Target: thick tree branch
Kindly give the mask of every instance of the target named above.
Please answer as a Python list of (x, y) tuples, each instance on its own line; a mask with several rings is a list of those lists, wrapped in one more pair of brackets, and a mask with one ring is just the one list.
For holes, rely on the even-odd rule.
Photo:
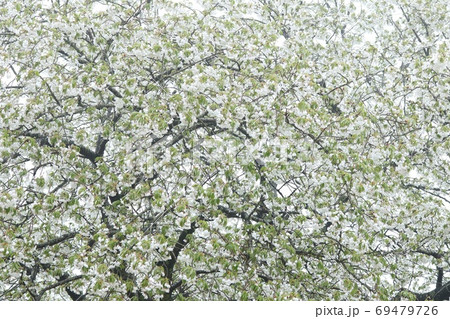
[(443, 282), (443, 273), (444, 275), (443, 269), (442, 267), (438, 267), (438, 275), (436, 283), (436, 291), (438, 291), (442, 288)]
[(66, 234), (56, 238), (43, 243), (37, 244), (36, 247), (38, 249), (42, 249), (47, 247), (56, 245), (67, 240), (68, 239), (74, 238), (76, 236), (77, 232), (72, 232), (67, 234)]
[(60, 286), (68, 283), (82, 278), (84, 276), (80, 275), (76, 275), (78, 276), (69, 277), (65, 279), (59, 281), (42, 289), (36, 297), (37, 299), (35, 300), (41, 300), (42, 297), (46, 291), (53, 289)]
[(450, 300), (450, 281), (442, 285), (443, 275), (443, 269), (438, 267), (438, 275), (436, 284), (436, 288), (428, 292), (422, 293), (417, 293), (404, 288), (400, 289), (400, 291), (394, 299), (395, 300), (400, 300), (402, 292), (407, 292), (414, 295), (417, 301), (429, 301), (427, 300), (436, 301), (446, 301)]
[[(166, 260), (157, 262), (156, 265), (164, 267), (165, 277), (172, 283), (173, 275), (173, 270), (178, 257), (183, 248), (188, 244), (187, 236), (193, 233), (197, 227), (196, 223), (192, 222), (189, 229), (184, 229), (179, 236), (177, 241), (174, 247), (170, 253), (171, 258)], [(169, 289), (169, 292), (164, 294), (163, 300), (172, 300), (172, 293)]]
[(122, 94), (116, 89), (113, 87), (109, 85), (107, 87), (110, 92), (114, 94), (113, 95), (119, 98), (123, 98)]
[(434, 257), (434, 258), (439, 259), (443, 257), (443, 255), (439, 253), (435, 252), (422, 249), (417, 249), (419, 250), (412, 251), (415, 252), (420, 253), (426, 255)]
[(79, 294), (75, 292), (68, 287), (65, 288), (66, 292), (73, 301), (84, 301), (86, 297), (86, 295), (84, 294)]
[[(67, 139), (62, 139), (62, 142), (67, 146), (74, 146), (78, 148), (79, 150), (80, 155), (81, 155), (86, 158), (94, 164), (95, 164), (96, 160), (96, 158), (102, 156), (102, 154), (99, 154), (82, 145), (77, 145), (74, 141)], [(33, 138), (37, 140), (41, 146), (46, 146), (53, 147), (50, 142), (48, 136), (44, 135), (44, 134), (28, 132), (21, 132), (20, 135)], [(104, 146), (108, 140), (103, 140), (100, 146), (99, 150), (103, 152), (104, 148), (103, 147), (103, 150), (100, 148)]]

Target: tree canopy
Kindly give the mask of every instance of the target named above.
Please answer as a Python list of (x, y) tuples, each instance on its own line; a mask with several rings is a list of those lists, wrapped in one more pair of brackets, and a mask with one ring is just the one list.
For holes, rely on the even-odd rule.
[(388, 300), (393, 299), (442, 300), (450, 298), (450, 216), (449, 212), (450, 168), (450, 10), (447, 0), (306, 0), (197, 0), (193, 1), (147, 0), (0, 0), (0, 300)]

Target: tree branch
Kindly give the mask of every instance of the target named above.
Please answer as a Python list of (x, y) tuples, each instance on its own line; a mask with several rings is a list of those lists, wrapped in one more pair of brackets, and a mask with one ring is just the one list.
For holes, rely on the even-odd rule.
[(42, 289), (36, 297), (37, 299), (35, 300), (40, 300), (45, 292), (65, 284), (82, 278), (84, 276), (80, 275), (76, 275), (78, 276), (69, 277), (65, 279), (59, 281)]
[[(192, 222), (189, 229), (184, 229), (179, 236), (177, 241), (173, 249), (170, 253), (171, 258), (167, 260), (157, 262), (156, 265), (164, 267), (165, 277), (172, 283), (173, 273), (173, 269), (179, 255), (182, 250), (188, 243), (187, 236), (190, 234), (194, 233), (195, 229), (198, 227), (195, 222)], [(164, 294), (163, 299), (167, 301), (172, 299), (172, 291), (169, 290), (169, 292)]]
[[(77, 145), (74, 141), (67, 139), (62, 139), (62, 142), (67, 146), (74, 146), (79, 148), (79, 154), (86, 158), (94, 164), (95, 164), (95, 159), (98, 157), (102, 156), (102, 155), (92, 151), (86, 147), (81, 145)], [(21, 132), (20, 135), (33, 138), (37, 140), (41, 146), (46, 146), (53, 147), (50, 143), (48, 136), (44, 135), (44, 134), (28, 132)], [(101, 143), (105, 143), (106, 146), (106, 140), (105, 140)], [(102, 150), (101, 148), (98, 150)]]
[[(394, 299), (395, 300), (400, 300), (401, 294), (401, 293), (405, 291), (414, 295), (416, 299), (416, 301), (448, 301), (450, 298), (450, 281), (440, 287), (428, 292), (424, 293), (418, 293), (402, 288), (399, 293)], [(438, 273), (439, 277), (440, 273)]]
[(42, 249), (46, 247), (53, 246), (60, 243), (65, 241), (68, 239), (74, 238), (76, 236), (77, 232), (73, 232), (66, 234), (56, 238), (43, 243), (37, 244), (36, 247), (38, 249)]

